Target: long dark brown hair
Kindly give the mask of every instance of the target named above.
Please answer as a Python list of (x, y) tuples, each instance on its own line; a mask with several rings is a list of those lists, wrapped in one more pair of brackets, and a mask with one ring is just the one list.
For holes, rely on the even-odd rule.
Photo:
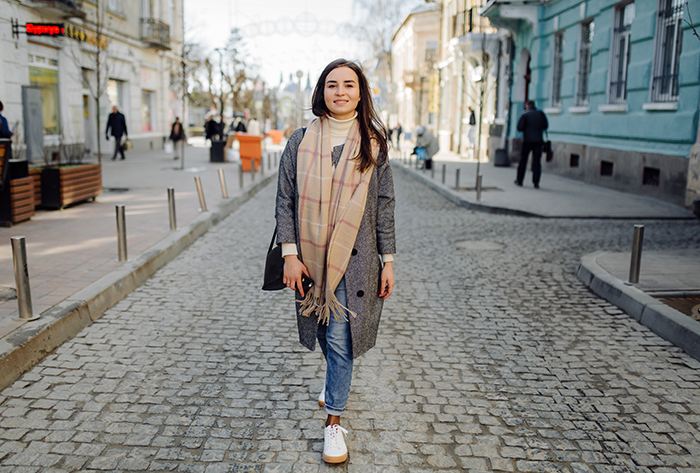
[(354, 62), (343, 59), (337, 59), (328, 64), (322, 72), (314, 89), (312, 101), (312, 111), (315, 116), (320, 117), (330, 116), (330, 112), (326, 105), (324, 96), (325, 82), (330, 72), (337, 68), (348, 67), (357, 74), (360, 94), (360, 100), (356, 108), (361, 140), (359, 155), (353, 158), (358, 160), (358, 168), (360, 172), (364, 172), (372, 165), (377, 165), (376, 159), (372, 154), (371, 140), (375, 140), (379, 146), (380, 154), (385, 156), (388, 152), (388, 131), (375, 112), (368, 82), (362, 70), (361, 66)]

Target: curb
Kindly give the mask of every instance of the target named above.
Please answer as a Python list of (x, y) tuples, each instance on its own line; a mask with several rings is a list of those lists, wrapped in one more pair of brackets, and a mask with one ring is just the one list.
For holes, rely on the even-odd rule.
[(273, 173), (254, 184), (240, 195), (221, 202), (212, 210), (201, 215), (184, 227), (175, 231), (167, 237), (126, 263), (121, 267), (44, 312), (39, 319), (26, 323), (0, 341), (0, 391), (11, 384), (63, 343), (71, 338), (102, 316), (105, 312), (146, 281), (159, 269), (171, 261), (200, 237), (240, 207), (276, 177), (277, 172)]
[(635, 287), (627, 284), (614, 277), (599, 265), (596, 260), (604, 251), (598, 251), (582, 257), (576, 272), (578, 279), (593, 292), (616, 306), (661, 337), (680, 348), (694, 358), (700, 360), (700, 323), (676, 310), (666, 305)]
[(392, 161), (392, 169), (400, 169), (401, 171), (422, 183), (458, 206), (472, 210), (494, 214), (520, 216), (529, 217), (548, 218), (548, 217), (524, 211), (475, 203), (466, 200), (457, 192), (421, 174), (410, 169), (403, 164), (399, 166), (394, 166), (395, 161)]

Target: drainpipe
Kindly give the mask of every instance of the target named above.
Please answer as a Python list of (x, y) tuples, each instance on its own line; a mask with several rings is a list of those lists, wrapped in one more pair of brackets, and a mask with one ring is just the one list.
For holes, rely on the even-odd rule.
[(512, 95), (513, 75), (514, 53), (515, 49), (512, 34), (509, 34), (508, 39), (508, 52), (509, 56), (508, 65), (508, 75), (507, 79), (508, 93), (506, 120), (506, 126), (504, 143), (503, 145), (510, 159), (510, 151), (508, 148), (508, 139), (510, 138), (511, 124)]

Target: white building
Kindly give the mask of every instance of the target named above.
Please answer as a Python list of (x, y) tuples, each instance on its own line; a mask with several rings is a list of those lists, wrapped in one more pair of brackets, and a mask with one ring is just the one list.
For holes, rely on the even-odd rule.
[[(96, 154), (99, 135), (103, 157), (112, 153), (114, 144), (105, 139), (106, 120), (112, 105), (117, 105), (126, 118), (129, 135), (135, 149), (153, 149), (161, 147), (176, 116), (184, 117), (181, 90), (181, 58), (183, 43), (183, 0), (0, 0), (0, 99), (5, 105), (4, 114), (11, 126), (17, 124), (16, 147), (35, 164), (69, 160), (84, 150)], [(32, 127), (25, 127), (25, 117), (31, 116), (33, 103), (40, 104), (42, 115), (44, 156), (38, 155), (34, 146), (28, 154), (24, 145)], [(99, 130), (97, 122), (98, 105), (94, 97), (98, 88), (97, 53), (99, 47), (101, 86), (104, 92), (99, 101)]]
[(391, 126), (395, 126), (400, 123), (405, 131), (412, 132), (417, 126), (424, 125), (435, 131), (437, 123), (437, 99), (438, 75), (435, 67), (438, 57), (440, 18), (440, 5), (436, 3), (428, 3), (412, 10), (397, 29), (392, 40), (392, 79), (394, 83), (394, 91), (393, 98), (395, 106)]

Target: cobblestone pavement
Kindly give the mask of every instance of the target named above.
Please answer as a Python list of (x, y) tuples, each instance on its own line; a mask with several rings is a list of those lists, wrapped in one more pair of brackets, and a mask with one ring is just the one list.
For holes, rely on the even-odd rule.
[[(93, 324), (0, 394), (0, 472), (101, 471), (260, 472), (311, 472), (333, 470), (356, 472), (506, 471), (535, 472), (700, 472), (700, 364), (582, 287), (573, 274), (580, 256), (598, 249), (626, 251), (630, 244), (632, 223), (609, 220), (542, 220), (474, 213), (454, 206), (413, 181), (397, 175), (397, 288), (386, 305), (377, 346), (357, 361), (345, 425), (350, 428), (348, 463), (330, 468), (321, 461), (323, 412), (316, 403), (323, 372), (320, 351), (308, 352), (298, 344), (291, 294), (259, 291), (264, 256), (273, 227), (274, 185), (266, 189)], [(645, 249), (681, 248), (700, 245), (698, 222), (650, 222), (646, 224)]]

